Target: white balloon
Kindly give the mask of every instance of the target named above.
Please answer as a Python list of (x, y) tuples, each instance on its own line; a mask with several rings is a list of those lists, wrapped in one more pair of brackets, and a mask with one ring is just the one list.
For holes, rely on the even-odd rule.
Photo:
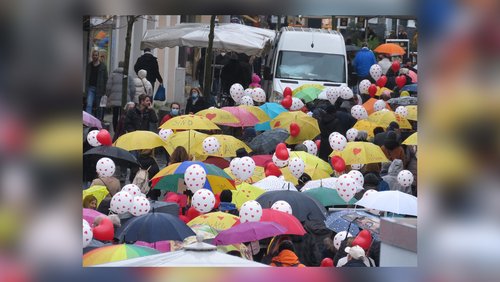
[(299, 178), (304, 172), (305, 168), (305, 164), (303, 160), (300, 158), (297, 157), (289, 159), (288, 168), (294, 177)]
[(335, 184), (336, 189), (339, 195), (346, 203), (350, 201), (354, 196), (358, 185), (356, 181), (351, 175), (347, 174), (344, 174), (339, 177), (338, 178), (336, 183)]
[(362, 198), (369, 197), (369, 196), (374, 194), (377, 193), (378, 193), (378, 191), (373, 189), (371, 189), (367, 190), (363, 195)]
[(214, 137), (209, 137), (205, 138), (202, 144), (203, 148), (204, 151), (209, 154), (213, 154), (217, 152), (220, 148), (220, 144), (218, 140)]
[(353, 98), (353, 91), (347, 86), (341, 86), (340, 89), (340, 97), (345, 100), (347, 100)]
[(281, 168), (287, 166), (288, 164), (288, 159), (286, 160), (281, 160), (277, 158), (275, 153), (274, 152), (272, 159), (273, 163), (277, 166)]
[(359, 192), (365, 188), (363, 188), (364, 182), (364, 177), (362, 173), (360, 171), (356, 170), (351, 170), (348, 174), (352, 176), (358, 185), (356, 189), (356, 193)]
[(253, 201), (248, 201), (243, 204), (241, 208), (239, 213), (240, 217), (240, 221), (241, 223), (248, 222), (255, 222), (259, 221), (262, 216), (262, 208), (260, 204), (256, 201), (252, 200)]
[(252, 99), (257, 102), (261, 102), (261, 103), (266, 101), (266, 95), (265, 91), (261, 88), (257, 87), (258, 88), (254, 88), (252, 92)]
[(83, 223), (82, 227), (83, 237), (83, 248), (87, 247), (90, 244), (93, 237), (93, 234), (92, 229), (88, 223), (84, 220)]
[(133, 198), (129, 193), (124, 191), (120, 191), (113, 196), (110, 203), (110, 210), (116, 213), (117, 214), (123, 214), (129, 211), (133, 204)]
[(240, 101), (241, 106), (242, 105), (253, 106), (254, 104), (252, 98), (248, 96), (243, 96)]
[(255, 161), (250, 157), (241, 157), (236, 168), (236, 176), (243, 181), (249, 178), (253, 175), (255, 168)]
[(204, 187), (206, 180), (206, 173), (204, 169), (204, 168), (197, 164), (194, 164), (189, 166), (186, 170), (184, 174), (184, 180), (188, 189), (192, 191), (193, 193), (200, 189)]
[(271, 209), (276, 210), (283, 212), (285, 212), (291, 215), (292, 215), (292, 209), (291, 205), (288, 202), (281, 200), (274, 202), (273, 205), (272, 204)]
[(151, 208), (149, 200), (145, 197), (139, 196), (134, 198), (132, 206), (129, 211), (132, 215), (137, 216), (143, 215), (148, 213), (149, 212)]
[(412, 185), (414, 178), (413, 174), (408, 170), (403, 170), (399, 172), (397, 178), (399, 184), (404, 187), (408, 187)]
[(325, 91), (327, 99), (329, 100), (331, 104), (334, 104), (336, 101), (340, 96), (340, 88), (338, 87), (327, 87)]
[(110, 177), (114, 175), (116, 167), (114, 161), (109, 158), (104, 157), (106, 158), (103, 158), (99, 159), (96, 165), (96, 171), (99, 177)]
[(347, 144), (347, 140), (344, 136), (337, 132), (332, 132), (329, 137), (329, 141), (331, 148), (335, 151), (340, 151), (344, 150)]
[(338, 251), (340, 247), (343, 240), (346, 239), (346, 234), (348, 238), (349, 237), (354, 237), (349, 233), (346, 232), (348, 231), (342, 231), (338, 233), (334, 236), (333, 244), (334, 242), (334, 246)]
[(381, 66), (377, 64), (373, 64), (370, 68), (369, 72), (370, 72), (371, 77), (376, 81), (382, 76), (382, 70)]
[(403, 117), (405, 117), (405, 119), (408, 115), (408, 109), (404, 106), (400, 106), (396, 108), (395, 113), (397, 113)]
[(358, 120), (366, 119), (368, 118), (368, 114), (366, 110), (363, 106), (359, 105), (356, 105), (351, 108), (351, 115)]
[(239, 158), (235, 157), (237, 158), (233, 158), (230, 163), (230, 166), (229, 166), (232, 173), (235, 177), (239, 177), (237, 175), (238, 171), (237, 173), (237, 167), (238, 169), (239, 165), (240, 158)]
[(351, 168), (355, 170), (359, 170), (365, 165), (361, 164), (351, 164)]
[(359, 87), (358, 87), (361, 94), (369, 94), (368, 90), (371, 85), (371, 83), (368, 79), (364, 79), (359, 83)]
[(244, 95), (244, 89), (242, 85), (238, 83), (234, 83), (230, 88), (230, 94), (233, 99), (237, 104)]
[(347, 129), (346, 136), (347, 140), (350, 142), (355, 141), (356, 138), (358, 134), (358, 130), (356, 128), (352, 128), (348, 130)]
[(209, 212), (214, 208), (215, 204), (215, 197), (213, 193), (210, 190), (206, 189), (201, 189), (195, 192), (192, 198), (192, 205), (195, 209), (201, 213), (205, 213)]
[(120, 190), (128, 193), (133, 197), (137, 197), (141, 195), (142, 194), (140, 189), (141, 188), (134, 184), (127, 184)]
[(91, 130), (87, 135), (87, 140), (90, 145), (94, 147), (100, 146), (102, 145), (97, 139), (97, 137), (96, 137), (99, 132), (99, 130)]
[(305, 140), (303, 143), (306, 147), (308, 151), (309, 154), (316, 155), (318, 151), (318, 149), (315, 142), (311, 140)]
[(386, 102), (382, 100), (377, 100), (374, 104), (373, 108), (374, 108), (375, 111), (380, 111), (386, 108)]
[(299, 110), (304, 107), (304, 103), (298, 98), (292, 97), (292, 104), (290, 108), (290, 110), (294, 111)]
[(247, 96), (252, 97), (253, 91), (253, 89), (252, 88), (248, 88), (244, 90), (244, 96)]
[(174, 133), (172, 129), (161, 129), (159, 132), (159, 136), (165, 141)]

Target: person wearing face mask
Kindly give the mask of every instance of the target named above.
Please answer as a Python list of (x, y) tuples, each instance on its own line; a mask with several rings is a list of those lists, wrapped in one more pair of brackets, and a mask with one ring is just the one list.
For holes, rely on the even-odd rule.
[(172, 102), (170, 106), (170, 113), (165, 115), (162, 119), (160, 123), (160, 126), (167, 121), (172, 118), (180, 115), (180, 104), (176, 102)]
[(208, 106), (203, 96), (201, 96), (201, 90), (197, 88), (193, 88), (190, 90), (190, 94), (188, 99), (187, 102), (185, 113), (193, 114), (200, 111), (208, 108)]

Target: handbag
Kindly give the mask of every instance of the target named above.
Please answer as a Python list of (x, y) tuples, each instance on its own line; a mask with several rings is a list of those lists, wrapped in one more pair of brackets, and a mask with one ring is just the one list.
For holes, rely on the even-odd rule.
[(100, 104), (99, 106), (103, 108), (107, 107), (107, 101), (108, 97), (105, 95), (104, 95), (101, 97)]
[(164, 84), (160, 84), (154, 96), (154, 100), (161, 101), (165, 101), (166, 98), (165, 93), (165, 89), (163, 85)]

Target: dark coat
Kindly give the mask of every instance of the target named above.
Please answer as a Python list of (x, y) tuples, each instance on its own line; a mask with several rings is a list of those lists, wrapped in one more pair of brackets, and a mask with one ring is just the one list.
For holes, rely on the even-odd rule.
[(157, 79), (160, 83), (163, 83), (163, 80), (159, 72), (158, 61), (157, 63), (157, 58), (155, 57), (150, 53), (146, 53), (144, 54), (136, 60), (138, 61), (134, 64), (134, 70), (136, 74), (140, 71), (139, 70), (143, 69), (147, 71), (147, 75), (146, 77), (149, 82), (153, 85)]
[(209, 107), (204, 97), (198, 97), (198, 98), (195, 104), (193, 104), (193, 101), (191, 97), (187, 99), (187, 101), (185, 113), (188, 114), (191, 112), (193, 113), (193, 114), (197, 112), (208, 108)]
[(136, 108), (128, 111), (125, 118), (125, 130), (128, 132), (132, 132), (138, 130), (149, 130), (149, 123), (157, 123), (158, 119), (156, 114), (153, 109), (145, 109), (142, 113), (137, 106)]
[[(98, 67), (97, 81), (96, 86), (96, 94), (97, 96), (101, 96), (105, 95), (108, 76), (107, 68), (105, 64), (101, 62)], [(93, 62), (91, 62), (87, 64), (86, 75), (86, 84), (85, 92), (87, 92), (89, 84), (90, 76), (91, 71)]]
[(334, 113), (327, 113), (322, 116), (320, 120), (319, 125), (321, 133), (321, 141), (319, 153), (319, 157), (325, 161), (328, 161), (328, 157), (332, 150), (329, 143), (329, 137), (332, 132), (338, 132), (344, 136), (349, 129), (353, 127), (356, 121), (351, 115), (345, 112), (341, 111), (337, 111)]
[(241, 62), (237, 60), (230, 60), (223, 68), (221, 74), (222, 88), (225, 93), (229, 93), (230, 87), (235, 83), (240, 83), (246, 89), (251, 82), (251, 68), (250, 64)]
[(359, 260), (353, 259), (349, 260), (343, 267), (367, 267), (364, 263), (362, 259)]
[(301, 262), (308, 266), (319, 266), (322, 259), (322, 254), (321, 252), (325, 247), (323, 243), (324, 238), (332, 235), (332, 231), (327, 228), (326, 227), (323, 221), (307, 221), (303, 224), (304, 228), (307, 232), (304, 236), (293, 236), (292, 240), (295, 246), (296, 253), (299, 258)]

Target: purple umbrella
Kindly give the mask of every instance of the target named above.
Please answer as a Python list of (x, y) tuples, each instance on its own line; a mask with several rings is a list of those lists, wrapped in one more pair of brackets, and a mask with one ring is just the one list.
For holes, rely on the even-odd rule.
[(288, 229), (281, 225), (273, 222), (246, 222), (232, 227), (219, 233), (213, 240), (213, 244), (218, 245), (227, 245), (254, 241), (279, 235), (286, 233)]
[(89, 127), (97, 127), (98, 129), (102, 129), (102, 125), (100, 120), (88, 113), (84, 111), (83, 112), (83, 124)]
[(92, 227), (93, 221), (94, 223), (95, 218), (101, 215), (105, 215), (95, 210), (86, 208), (83, 208), (83, 219), (85, 219)]

